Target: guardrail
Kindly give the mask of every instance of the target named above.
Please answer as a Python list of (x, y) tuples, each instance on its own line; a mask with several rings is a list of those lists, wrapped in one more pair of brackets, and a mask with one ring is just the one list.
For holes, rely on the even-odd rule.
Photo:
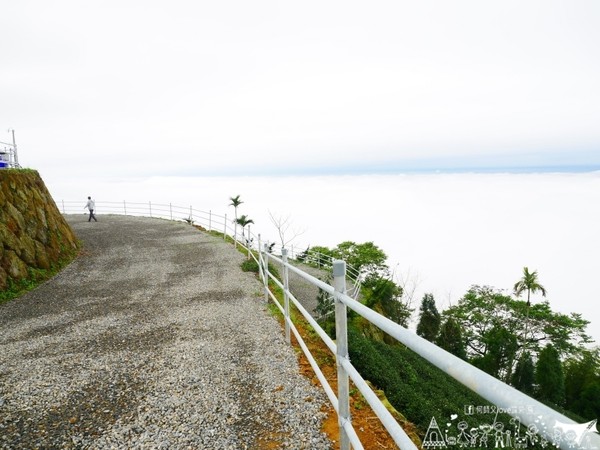
[[(526, 427), (535, 426), (537, 430), (550, 444), (565, 449), (600, 449), (600, 436), (592, 431), (586, 434), (586, 441), (569, 438), (563, 435), (557, 443), (555, 430), (580, 430), (586, 426), (581, 425), (442, 349), (374, 311), (347, 295), (346, 290), (347, 271), (345, 261), (332, 261), (333, 285), (323, 282), (291, 264), (287, 249), (281, 249), (281, 258), (268, 251), (268, 243), (261, 242), (261, 237), (243, 233), (248, 238), (244, 244), (237, 240), (237, 230), (228, 223), (226, 215), (221, 216), (196, 210), (169, 205), (117, 202), (95, 202), (103, 213), (149, 216), (199, 223), (208, 230), (223, 230), (224, 238), (232, 230), (234, 243), (242, 245), (259, 265), (259, 272), (264, 288), (265, 302), (271, 300), (284, 315), (286, 341), (290, 343), (293, 334), (314, 371), (338, 416), (341, 449), (363, 449), (362, 445), (352, 424), (349, 405), (349, 379), (354, 383), (399, 448), (405, 450), (417, 448), (352, 364), (348, 356), (347, 327), (347, 308), (349, 308), (464, 385), (513, 417)], [(336, 342), (332, 340), (289, 289), (289, 270), (334, 297), (335, 303)], [(291, 319), (290, 302), (294, 305), (336, 357), (338, 390), (335, 394)], [(62, 213), (81, 213), (82, 202), (61, 202)], [(282, 281), (274, 276), (268, 269), (270, 260), (277, 262), (283, 268)], [(283, 290), (283, 305), (269, 288), (270, 279)]]

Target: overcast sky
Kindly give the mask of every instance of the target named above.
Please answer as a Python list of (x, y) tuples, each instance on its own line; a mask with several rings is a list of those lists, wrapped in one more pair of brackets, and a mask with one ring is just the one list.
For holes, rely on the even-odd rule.
[(10, 141), (9, 128), (15, 128), (21, 165), (56, 173), (78, 170), (104, 174), (175, 175), (359, 172), (476, 167), (600, 166), (600, 1), (485, 1), (222, 1), (16, 1), (0, 0), (2, 15), (0, 33), (0, 141)]

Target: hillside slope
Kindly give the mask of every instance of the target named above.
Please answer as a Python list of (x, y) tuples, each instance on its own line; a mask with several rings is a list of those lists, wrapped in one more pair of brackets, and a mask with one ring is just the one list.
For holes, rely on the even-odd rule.
[(78, 247), (77, 239), (55, 204), (38, 172), (30, 170), (4, 170), (0, 171), (0, 292), (31, 277), (35, 271), (45, 271), (57, 266), (73, 257)]

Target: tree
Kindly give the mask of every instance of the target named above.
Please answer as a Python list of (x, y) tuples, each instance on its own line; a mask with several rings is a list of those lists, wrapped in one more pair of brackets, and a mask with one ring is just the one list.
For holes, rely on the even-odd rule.
[(488, 286), (472, 286), (466, 294), (454, 305), (444, 311), (444, 316), (453, 318), (461, 328), (467, 354), (470, 359), (483, 358), (487, 352), (490, 331), (496, 327), (501, 327), (513, 335), (518, 335), (522, 325), (522, 318), (513, 312), (512, 299), (498, 291)]
[(523, 272), (523, 276), (514, 286), (514, 294), (518, 297), (525, 291), (527, 291), (527, 306), (530, 307), (530, 297), (531, 293), (535, 293), (539, 290), (545, 298), (546, 294), (546, 289), (538, 282), (537, 275), (537, 271), (529, 272), (528, 267), (524, 267)]
[(537, 399), (542, 400), (549, 401), (557, 405), (562, 406), (565, 400), (565, 379), (561, 361), (557, 350), (551, 344), (547, 344), (540, 353), (535, 372), (535, 376), (537, 384)]
[(454, 318), (448, 317), (440, 327), (440, 330), (437, 338), (435, 342), (437, 346), (462, 359), (466, 360), (467, 356), (463, 339), (461, 328), (458, 322)]
[(525, 342), (525, 346), (527, 346), (527, 334), (529, 323), (529, 311), (531, 304), (530, 299), (531, 293), (541, 292), (544, 297), (546, 296), (546, 289), (538, 282), (537, 275), (537, 271), (529, 272), (528, 266), (523, 268), (523, 276), (513, 287), (515, 295), (518, 297), (525, 291), (527, 291), (527, 306), (525, 324), (526, 325), (524, 338)]
[(365, 305), (378, 312), (393, 321), (405, 327), (408, 325), (408, 321), (413, 311), (405, 305), (402, 301), (403, 292), (401, 287), (394, 283), (391, 279), (372, 276), (363, 282), (363, 293)]
[(250, 219), (245, 215), (241, 215), (240, 217), (235, 219), (235, 223), (241, 226), (242, 228), (242, 237), (245, 237), (244, 232), (245, 226), (249, 225), (254, 223), (252, 219)]
[(484, 349), (482, 354), (472, 359), (472, 364), (493, 376), (506, 381), (510, 378), (512, 370), (512, 362), (517, 358), (515, 358), (518, 347), (516, 336), (508, 330), (499, 324), (495, 324), (492, 328), (486, 331), (483, 337)]
[(333, 251), (327, 247), (323, 246), (315, 246), (306, 250), (305, 261), (314, 265), (320, 268), (324, 266), (327, 267), (331, 267), (331, 261), (334, 257), (333, 255)]
[(600, 418), (600, 346), (592, 350), (586, 350), (579, 357), (571, 358), (565, 363), (565, 407), (570, 410), (588, 420)]
[(582, 391), (580, 401), (576, 412), (586, 419), (592, 420), (600, 417), (600, 380), (596, 380), (587, 384)]
[(237, 208), (244, 202), (240, 200), (240, 195), (238, 195), (234, 197), (230, 197), (230, 200), (231, 202), (229, 206), (233, 206), (234, 207), (235, 217), (236, 221), (237, 219)]
[(383, 251), (372, 242), (367, 242), (360, 244), (350, 241), (346, 241), (337, 245), (333, 252), (333, 256), (345, 261), (351, 266), (362, 274), (364, 279), (370, 276), (378, 276), (387, 275), (389, 269), (385, 263), (387, 256)]
[(272, 223), (277, 229), (279, 236), (282, 248), (286, 248), (287, 245), (292, 242), (295, 238), (304, 233), (304, 231), (296, 230), (292, 230), (291, 237), (289, 232), (292, 225), (291, 221), (289, 216), (284, 218), (280, 216), (274, 216), (269, 210), (269, 215)]
[(431, 342), (434, 342), (439, 332), (441, 321), (441, 316), (437, 309), (433, 295), (427, 292), (422, 299), (419, 316), (419, 322), (416, 331), (418, 335)]
[[(240, 205), (245, 202), (240, 200), (240, 198), (239, 194), (234, 197), (229, 197), (229, 200), (231, 200), (231, 202), (228, 206), (233, 206), (233, 209), (235, 216), (233, 220), (234, 229), (233, 232), (236, 240), (237, 238), (237, 228), (238, 224), (237, 215), (237, 210)], [(243, 234), (243, 229), (242, 232)]]
[[(512, 379), (511, 373), (523, 351), (529, 351), (533, 359), (537, 361), (537, 355), (546, 344), (551, 343), (558, 351), (560, 355), (578, 354), (591, 339), (585, 333), (585, 329), (589, 323), (578, 314), (573, 313), (569, 315), (553, 312), (547, 302), (537, 303), (528, 308), (526, 302), (512, 298), (489, 286), (472, 286), (466, 294), (454, 305), (444, 311), (443, 317), (453, 317), (461, 327), (469, 360), (483, 357), (487, 351), (486, 335), (494, 326), (500, 326), (516, 337), (518, 346), (514, 361), (507, 361), (505, 375), (507, 380)], [(528, 326), (526, 319), (527, 315), (529, 317)]]
[(534, 392), (535, 374), (535, 366), (533, 361), (529, 352), (523, 352), (517, 363), (515, 370), (512, 376), (511, 384), (517, 389), (526, 394), (531, 396)]

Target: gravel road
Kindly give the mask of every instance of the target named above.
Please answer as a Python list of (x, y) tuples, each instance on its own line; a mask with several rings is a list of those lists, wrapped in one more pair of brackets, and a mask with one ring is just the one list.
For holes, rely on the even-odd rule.
[(53, 279), (19, 299), (0, 305), (0, 449), (80, 449), (192, 449), (331, 448), (331, 443), (320, 430), (325, 395), (300, 374), (294, 351), (285, 344), (280, 325), (269, 315), (262, 300), (261, 285), (252, 274), (241, 272), (242, 255), (225, 242), (185, 224), (156, 219), (120, 216), (99, 216), (97, 223), (88, 223), (85, 215), (66, 217), (85, 247), (80, 257)]

